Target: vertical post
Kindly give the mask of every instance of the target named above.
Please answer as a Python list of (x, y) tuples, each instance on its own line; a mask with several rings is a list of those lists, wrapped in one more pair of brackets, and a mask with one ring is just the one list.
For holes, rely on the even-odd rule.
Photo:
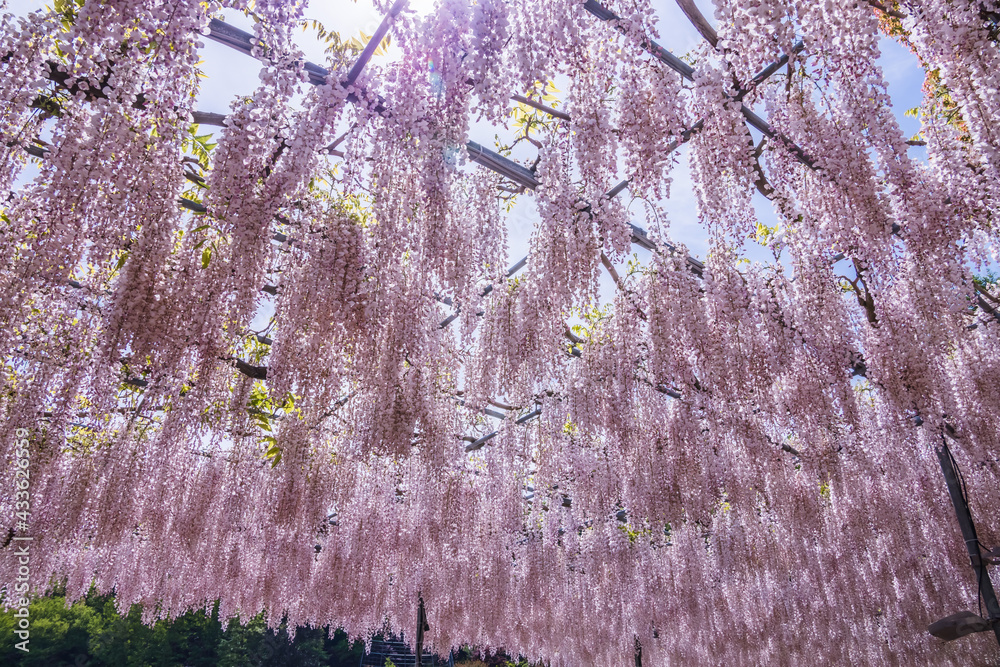
[(634, 652), (635, 662), (635, 667), (642, 667), (642, 653), (641, 644), (637, 636), (635, 636)]
[(999, 644), (1000, 642), (1000, 606), (988, 572), (982, 558), (982, 554), (971, 515), (947, 442), (943, 441), (937, 453), (962, 534), (970, 557), (971, 563), (977, 577), (979, 594), (982, 598), (986, 607), (989, 619), (993, 622), (993, 630)]
[(416, 667), (422, 667), (422, 662), (423, 642), (424, 632), (430, 629), (426, 619), (424, 603), (422, 596), (418, 594), (419, 601), (417, 619), (416, 647), (416, 658), (415, 663)]

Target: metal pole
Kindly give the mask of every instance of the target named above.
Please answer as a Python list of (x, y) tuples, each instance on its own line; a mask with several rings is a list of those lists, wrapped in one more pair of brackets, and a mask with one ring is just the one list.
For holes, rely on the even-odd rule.
[(982, 558), (982, 554), (970, 511), (947, 443), (942, 435), (942, 444), (937, 453), (962, 534), (970, 557), (971, 563), (977, 577), (979, 593), (986, 607), (998, 643), (1000, 643), (1000, 606), (991, 580)]

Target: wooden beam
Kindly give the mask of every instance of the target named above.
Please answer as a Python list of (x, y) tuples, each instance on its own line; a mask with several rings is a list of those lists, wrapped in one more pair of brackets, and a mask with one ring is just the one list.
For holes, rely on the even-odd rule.
[(708, 41), (713, 48), (718, 48), (718, 35), (713, 27), (697, 7), (692, 0), (676, 0), (677, 4), (683, 12), (706, 41)]
[(987, 569), (962, 483), (954, 458), (942, 432), (942, 444), (937, 453), (943, 474), (970, 560), (973, 569), (977, 578), (978, 593), (986, 607), (989, 618), (993, 623), (993, 633), (1000, 644), (1000, 606)]

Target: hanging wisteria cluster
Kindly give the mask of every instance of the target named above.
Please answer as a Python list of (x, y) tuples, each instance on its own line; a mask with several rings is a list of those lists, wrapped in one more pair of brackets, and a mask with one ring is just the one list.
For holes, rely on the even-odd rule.
[[(374, 3), (387, 18), (367, 50), (336, 48), (325, 69), (307, 63), (294, 43), (306, 9), (297, 0), (66, 0), (47, 10), (0, 21), (0, 356), (1, 543), (13, 550), (15, 429), (29, 430), (33, 593), (65, 581), (69, 598), (113, 589), (120, 607), (141, 603), (149, 620), (221, 602), (220, 615), (335, 626), (363, 639), (385, 629), (411, 636), (421, 598), (431, 626), (424, 643), (439, 652), (468, 643), (558, 665), (628, 664), (639, 645), (644, 664), (993, 664), (1000, 656), (989, 632), (947, 644), (926, 633), (928, 622), (978, 607), (976, 584), (936, 456), (945, 441), (958, 461), (982, 545), (1000, 546), (1000, 306), (996, 284), (974, 278), (1000, 260), (1000, 58), (996, 2), (905, 0), (897, 3), (715, 0), (717, 33), (691, 2), (679, 2), (707, 38), (686, 63), (662, 49), (650, 0), (442, 0), (425, 16), (386, 0)], [(879, 59), (880, 20), (893, 19), (940, 86), (927, 86), (921, 141), (907, 141), (893, 114)], [(227, 110), (197, 108), (199, 47), (208, 37), (245, 51), (260, 87)], [(664, 207), (680, 145), (687, 144), (697, 212), (711, 251), (703, 264), (672, 242)], [(534, 151), (523, 166), (478, 144), (469, 127), (482, 119), (503, 126), (516, 103), (534, 119), (521, 144)], [(537, 214), (527, 259), (508, 269), (504, 203), (530, 198)], [(213, 19), (223, 10), (253, 12), (252, 36)], [(776, 254), (771, 265), (741, 259), (747, 243), (762, 242)], [(623, 193), (645, 203), (652, 229), (636, 227)], [(753, 198), (770, 199), (779, 227), (761, 228)], [(544, 95), (556, 79), (571, 82), (558, 109)], [(394, 59), (371, 59), (386, 33), (399, 48)], [(617, 285), (612, 303), (598, 305), (602, 271)], [(13, 585), (18, 560), (0, 558), (0, 582)], [(625, 262), (635, 244), (652, 251), (648, 262)], [(266, 330), (251, 329), (260, 312), (274, 313)], [(221, 125), (210, 142), (193, 123)], [(912, 144), (926, 145), (926, 161), (911, 156)]]

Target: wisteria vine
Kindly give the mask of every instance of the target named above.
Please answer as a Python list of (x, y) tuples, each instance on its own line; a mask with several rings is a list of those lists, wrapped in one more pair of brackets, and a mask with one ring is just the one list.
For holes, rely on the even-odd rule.
[[(715, 29), (690, 2), (678, 2), (707, 38), (687, 63), (664, 51), (650, 0), (440, 1), (426, 16), (385, 0), (383, 31), (364, 52), (337, 41), (324, 68), (306, 63), (294, 40), (309, 8), (293, 0), (66, 0), (47, 10), (0, 18), (0, 360), (0, 478), (12, 488), (15, 429), (30, 430), (34, 594), (65, 583), (68, 599), (114, 590), (120, 607), (142, 603), (148, 621), (219, 603), (221, 616), (340, 627), (361, 640), (387, 629), (410, 637), (421, 598), (431, 624), (425, 645), (442, 653), (465, 643), (561, 665), (624, 664), (639, 645), (644, 664), (992, 664), (1000, 655), (987, 634), (946, 645), (923, 630), (938, 617), (977, 606), (977, 592), (935, 455), (945, 440), (959, 462), (982, 545), (1000, 546), (1000, 291), (988, 272), (1000, 259), (1000, 60), (997, 3), (930, 0), (894, 3), (715, 0)], [(902, 136), (878, 60), (886, 16), (941, 87), (926, 86), (920, 141)], [(260, 86), (221, 117), (197, 108), (199, 48), (210, 37), (241, 49)], [(702, 264), (673, 242), (665, 208), (681, 146), (686, 144), (697, 212), (711, 251)], [(536, 217), (526, 260), (508, 269), (504, 203), (528, 200)], [(505, 123), (520, 103), (522, 142), (505, 157), (471, 142), (475, 122)], [(219, 32), (222, 10), (252, 13), (255, 33)], [(14, 498), (0, 497), (0, 542), (12, 549)], [(742, 252), (752, 242), (772, 249), (774, 263), (750, 263)], [(379, 39), (392, 31), (394, 58), (371, 58)], [(758, 220), (759, 195), (772, 204), (777, 228)], [(544, 98), (555, 80), (570, 82), (562, 102)], [(4, 558), (0, 578), (10, 591), (17, 560)], [(616, 287), (610, 303), (598, 299), (604, 270)], [(634, 241), (653, 250), (647, 262), (628, 259)], [(195, 119), (222, 125), (210, 143)], [(641, 207), (651, 222), (648, 236), (632, 219)]]

